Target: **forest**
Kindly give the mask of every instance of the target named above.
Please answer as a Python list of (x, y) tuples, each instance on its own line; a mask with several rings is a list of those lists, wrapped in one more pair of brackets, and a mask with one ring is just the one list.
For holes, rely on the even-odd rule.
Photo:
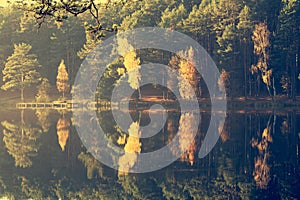
[[(82, 0), (14, 0), (0, 5), (0, 133), (0, 199), (210, 199), (299, 199), (299, 165), (300, 117), (299, 113), (300, 77), (299, 61), (300, 45), (300, 0)], [(72, 109), (50, 106), (70, 103), (76, 89), (87, 90), (89, 85), (75, 85), (75, 79), (82, 64), (95, 48), (111, 36), (142, 27), (158, 27), (188, 35), (201, 45), (213, 59), (220, 72), (217, 85), (218, 89), (227, 91), (228, 112), (212, 113), (202, 107), (209, 108), (207, 85), (195, 67), (194, 49), (190, 47), (175, 54), (157, 49), (143, 49), (133, 50), (119, 57), (107, 66), (100, 66), (106, 69), (97, 86), (95, 101), (97, 116), (76, 117)], [(139, 163), (139, 156), (168, 145), (173, 141), (176, 147), (168, 149), (174, 155), (183, 152), (172, 164), (156, 171), (139, 174), (130, 173)], [(115, 109), (111, 101), (112, 92), (115, 86), (126, 84), (119, 78), (128, 73), (128, 83), (136, 98), (127, 110), (133, 120), (123, 131), (114, 117), (112, 110), (118, 110), (123, 104), (118, 104)], [(142, 64), (160, 63), (168, 66), (167, 77), (167, 89), (156, 85), (140, 87)], [(141, 127), (149, 122), (149, 104), (158, 102), (166, 107), (167, 119), (160, 131), (150, 139), (142, 137)], [(171, 89), (177, 88), (183, 100), (188, 102), (194, 95), (172, 71), (176, 70), (187, 80), (196, 94), (201, 107), (199, 114), (191, 112), (182, 113)], [(201, 148), (213, 115), (226, 115), (226, 120), (219, 118), (212, 125), (220, 140), (206, 157), (199, 159), (197, 154)], [(121, 38), (108, 56), (133, 48), (129, 41)], [(49, 104), (49, 108), (15, 108), (18, 104)], [(103, 145), (95, 128), (98, 122), (109, 142)], [(116, 166), (110, 168), (95, 158), (96, 154), (113, 161)], [(77, 126), (87, 123), (85, 138), (80, 135)], [(85, 74), (85, 78), (97, 80), (96, 73)], [(147, 79), (155, 79), (157, 74), (154, 70), (147, 75)], [(196, 136), (192, 138), (190, 132), (197, 128)], [(263, 102), (262, 108), (250, 102)], [(143, 102), (147, 95), (156, 97)], [(198, 126), (193, 122), (199, 117)], [(270, 101), (276, 107), (268, 107)], [(107, 149), (119, 154), (110, 154)]]
[[(300, 16), (299, 0), (276, 0), (271, 3), (267, 0), (249, 0), (245, 1), (237, 0), (194, 0), (190, 1), (184, 0), (177, 1), (173, 0), (154, 1), (142, 0), (140, 1), (113, 1), (101, 2), (93, 4), (97, 9), (90, 12), (84, 12), (84, 7), (88, 1), (70, 1), (75, 9), (77, 6), (78, 14), (70, 10), (56, 12), (52, 14), (43, 13), (37, 16), (40, 7), (24, 3), (1, 7), (0, 18), (1, 23), (0, 30), (0, 61), (2, 68), (2, 89), (8, 90), (41, 84), (42, 79), (49, 80), (50, 85), (55, 86), (59, 63), (64, 62), (69, 77), (67, 81), (72, 84), (83, 59), (99, 44), (112, 34), (140, 27), (160, 27), (178, 31), (187, 34), (202, 45), (212, 57), (221, 73), (221, 77), (225, 85), (227, 97), (286, 97), (294, 100), (299, 93), (299, 57), (300, 34), (299, 25)], [(16, 56), (20, 44), (26, 46), (27, 50), (21, 50), (34, 57), (33, 69), (27, 68), (32, 73), (32, 80), (27, 80), (22, 83), (12, 83), (8, 77), (13, 72), (9, 72), (9, 57)], [(147, 52), (139, 50), (129, 56), (127, 63), (136, 61), (141, 64), (153, 61), (163, 63), (177, 69), (193, 82), (195, 78), (191, 73), (195, 73), (190, 66), (178, 63), (174, 57), (167, 52)], [(119, 77), (120, 72), (131, 69), (126, 64), (126, 58), (121, 58), (108, 68), (105, 80), (99, 82), (100, 87), (109, 91)], [(107, 99), (110, 93), (106, 91), (101, 95)], [(196, 83), (195, 87), (202, 87), (200, 82), (200, 86)], [(38, 5), (38, 1), (32, 1)], [(4, 66), (8, 66), (6, 72)]]

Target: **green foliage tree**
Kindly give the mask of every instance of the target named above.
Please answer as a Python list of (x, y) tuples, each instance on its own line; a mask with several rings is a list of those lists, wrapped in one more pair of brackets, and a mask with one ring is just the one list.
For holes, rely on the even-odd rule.
[(289, 83), (285, 89), (290, 97), (294, 98), (296, 94), (297, 86), (297, 75), (299, 71), (297, 72), (300, 63), (299, 59), (300, 39), (299, 20), (300, 16), (300, 5), (299, 1), (295, 0), (287, 0), (282, 3), (283, 4), (282, 8), (278, 17), (278, 21), (277, 28), (275, 34), (274, 44), (273, 51), (273, 56), (271, 57), (273, 60), (272, 64), (276, 67), (277, 71), (281, 72), (281, 80), (284, 79), (288, 80)]
[(213, 52), (213, 45), (215, 37), (215, 33), (213, 29), (214, 22), (212, 8), (210, 2), (206, 1), (202, 1), (200, 5), (199, 6), (195, 5), (194, 5), (187, 18), (183, 21), (184, 27), (184, 31), (187, 33), (191, 34), (195, 40), (197, 40), (211, 55)]
[(169, 28), (172, 30), (178, 29), (182, 27), (183, 25), (183, 19), (187, 17), (187, 11), (182, 3), (179, 6), (172, 9), (171, 9), (168, 7), (162, 14), (160, 23), (158, 25), (161, 27), (165, 28)]
[(12, 90), (19, 89), (21, 92), (21, 100), (24, 101), (24, 91), (25, 87), (28, 87), (40, 81), (40, 73), (36, 70), (40, 67), (40, 65), (35, 54), (31, 54), (29, 53), (32, 47), (28, 44), (22, 43), (14, 46), (14, 53), (8, 58), (2, 71), (4, 84), (1, 88), (5, 90)]
[(80, 59), (84, 59), (95, 47), (101, 43), (101, 38), (95, 37), (95, 36), (91, 30), (90, 25), (87, 23), (85, 23), (85, 33), (86, 41), (83, 47), (77, 53)]
[(51, 86), (48, 79), (46, 78), (42, 78), (41, 84), (37, 87), (38, 91), (38, 92), (36, 96), (36, 102), (48, 102), (50, 101), (49, 92), (50, 92)]
[[(251, 40), (251, 34), (253, 31), (253, 27), (254, 27), (250, 14), (250, 9), (246, 4), (243, 9), (241, 11), (239, 15), (239, 22), (237, 25), (238, 33), (240, 37), (242, 59), (241, 62), (243, 63), (244, 75), (244, 93), (245, 97), (246, 97), (248, 93), (248, 89), (249, 81), (248, 83), (249, 71), (250, 64)], [(251, 95), (251, 91), (249, 91), (250, 93)]]

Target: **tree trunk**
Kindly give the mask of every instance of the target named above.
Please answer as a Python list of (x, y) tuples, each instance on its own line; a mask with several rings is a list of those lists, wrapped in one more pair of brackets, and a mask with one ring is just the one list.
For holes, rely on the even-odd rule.
[(245, 100), (247, 97), (247, 54), (246, 43), (244, 43), (244, 57), (243, 55), (244, 59), (243, 57), (244, 63), (244, 90)]
[(24, 88), (21, 88), (20, 92), (21, 90), (21, 102), (24, 102)]

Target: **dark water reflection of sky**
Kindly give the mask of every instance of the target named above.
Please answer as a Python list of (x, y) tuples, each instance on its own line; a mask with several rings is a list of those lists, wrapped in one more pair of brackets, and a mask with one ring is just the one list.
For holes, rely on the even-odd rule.
[[(300, 198), (299, 188), (300, 182), (299, 152), (300, 122), (300, 114), (295, 112), (241, 113), (229, 112), (223, 130), (215, 123), (215, 128), (221, 132), (221, 137), (211, 153), (203, 159), (198, 159), (198, 153), (209, 122), (209, 114), (201, 113), (201, 123), (195, 140), (180, 159), (171, 165), (158, 171), (144, 174), (129, 174), (111, 169), (98, 162), (87, 152), (76, 132), (71, 113), (66, 113), (54, 111), (49, 112), (44, 110), (38, 113), (32, 110), (26, 110), (23, 114), (23, 124), (20, 110), (1, 111), (0, 170), (0, 197), (6, 197), (18, 199), (157, 199), (293, 199)], [(181, 134), (178, 148), (192, 138), (186, 138), (183, 133), (189, 129), (180, 129), (182, 133), (178, 133), (179, 126), (188, 127), (188, 124), (180, 125), (180, 113), (169, 112), (167, 122), (164, 128), (157, 136), (150, 139), (130, 139), (117, 130), (114, 126), (113, 120), (109, 120), (109, 112), (99, 113), (99, 121), (111, 141), (123, 148), (139, 153), (159, 148), (170, 142), (176, 133)], [(134, 166), (134, 159), (125, 157), (119, 163), (126, 162)], [(147, 123), (147, 116), (143, 115), (141, 123)]]

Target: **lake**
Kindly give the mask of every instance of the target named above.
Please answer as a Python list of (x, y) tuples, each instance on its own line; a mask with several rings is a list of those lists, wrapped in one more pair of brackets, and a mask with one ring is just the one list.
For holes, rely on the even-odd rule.
[[(75, 126), (79, 124), (73, 119), (72, 112), (52, 110), (23, 110), (13, 109), (5, 110), (1, 109), (0, 181), (0, 188), (2, 199), (65, 199), (299, 199), (300, 163), (299, 157), (300, 113), (292, 109), (286, 110), (241, 110), (237, 111), (228, 110), (225, 122), (216, 122), (210, 124), (211, 116), (209, 112), (199, 111), (199, 124), (195, 138), (189, 134), (194, 124), (189, 124), (194, 115), (187, 115), (175, 110), (168, 110), (166, 116), (166, 122), (157, 134), (148, 138), (142, 138), (137, 127), (149, 124), (149, 112), (133, 110), (129, 113), (134, 121), (129, 128), (130, 137), (117, 127), (110, 110), (105, 110), (97, 113), (97, 119), (90, 119), (98, 121), (110, 143), (114, 143), (117, 147), (133, 154), (125, 154), (116, 158), (112, 155), (107, 155), (111, 160), (118, 159), (113, 163), (118, 163), (120, 171), (108, 167), (95, 159), (95, 152), (101, 155), (109, 145), (102, 149), (97, 142), (97, 135), (89, 135), (85, 138), (80, 137)], [(175, 152), (181, 149), (184, 153), (177, 159), (169, 165), (152, 172), (142, 173), (127, 173), (130, 169), (139, 164), (137, 157), (146, 152), (151, 152), (162, 148), (174, 140), (178, 136), (176, 140), (177, 148), (170, 148), (169, 152)], [(220, 134), (218, 141), (209, 154), (203, 158), (199, 159), (198, 154), (206, 134), (209, 124)], [(91, 146), (86, 148), (87, 141)], [(158, 111), (151, 115), (159, 115)]]

